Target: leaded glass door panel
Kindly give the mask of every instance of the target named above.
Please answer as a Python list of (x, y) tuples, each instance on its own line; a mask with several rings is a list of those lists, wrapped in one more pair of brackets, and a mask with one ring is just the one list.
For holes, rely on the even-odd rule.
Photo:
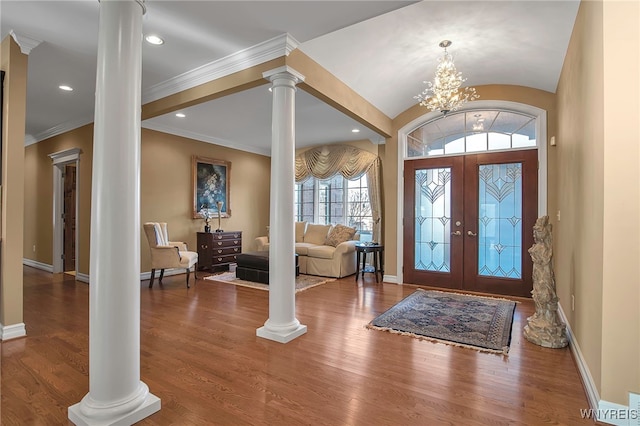
[(410, 209), (410, 214), (405, 218), (404, 241), (413, 241), (404, 252), (404, 274), (406, 283), (428, 282), (435, 286), (455, 288), (462, 288), (463, 236), (462, 220), (463, 216), (462, 206), (463, 188), (462, 176), (463, 172), (463, 157), (446, 157), (442, 158), (406, 161), (405, 166), (405, 215)]
[(527, 251), (533, 244), (532, 230), (537, 214), (537, 150), (507, 152), (412, 160), (405, 162), (404, 282), (432, 286), (522, 296), (530, 296), (531, 286), (532, 263)]
[(475, 291), (529, 297), (532, 289), (532, 263), (528, 250), (533, 244), (533, 226), (537, 217), (537, 150), (524, 150), (499, 153), (474, 155), (465, 157), (465, 213), (464, 288)]

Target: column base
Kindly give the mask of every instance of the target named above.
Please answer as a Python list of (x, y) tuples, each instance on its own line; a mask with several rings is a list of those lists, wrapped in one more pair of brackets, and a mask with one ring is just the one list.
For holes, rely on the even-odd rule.
[(129, 426), (140, 421), (145, 418), (153, 414), (161, 409), (161, 400), (155, 395), (148, 393), (143, 403), (133, 411), (123, 414), (117, 414), (111, 417), (105, 412), (106, 417), (98, 419), (84, 415), (81, 411), (81, 407), (82, 402), (76, 404), (68, 408), (68, 417), (71, 422), (78, 426)]
[(275, 341), (282, 343), (287, 343), (296, 338), (306, 333), (307, 331), (307, 326), (301, 324), (292, 330), (288, 330), (276, 331), (268, 329), (266, 326), (261, 327), (256, 330), (256, 336)]

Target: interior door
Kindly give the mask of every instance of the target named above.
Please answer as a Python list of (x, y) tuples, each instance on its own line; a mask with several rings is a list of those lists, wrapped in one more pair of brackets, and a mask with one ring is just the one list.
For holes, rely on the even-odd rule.
[(76, 168), (75, 164), (70, 164), (65, 166), (64, 175), (64, 201), (63, 205), (64, 211), (63, 252), (63, 272), (75, 271), (75, 254), (76, 250), (75, 246), (76, 236), (75, 238), (76, 214)]
[(533, 244), (532, 229), (537, 216), (537, 149), (496, 153), (491, 153), (429, 159), (410, 160), (405, 162), (404, 279), (405, 283), (529, 297), (532, 287), (532, 263), (527, 251)]

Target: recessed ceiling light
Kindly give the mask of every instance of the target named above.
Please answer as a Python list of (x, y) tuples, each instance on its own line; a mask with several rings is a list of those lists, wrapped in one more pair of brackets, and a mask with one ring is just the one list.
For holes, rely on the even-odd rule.
[(176, 117), (183, 118), (184, 118), (187, 116), (183, 113), (176, 113)]
[(156, 35), (150, 34), (145, 37), (145, 40), (149, 43), (155, 45), (162, 45), (164, 42), (164, 40), (158, 36)]
[(73, 91), (73, 88), (67, 85), (60, 85), (59, 88), (60, 89), (64, 91)]
[(355, 133), (359, 133), (360, 131), (359, 129), (355, 128), (351, 130), (353, 131), (351, 132)]

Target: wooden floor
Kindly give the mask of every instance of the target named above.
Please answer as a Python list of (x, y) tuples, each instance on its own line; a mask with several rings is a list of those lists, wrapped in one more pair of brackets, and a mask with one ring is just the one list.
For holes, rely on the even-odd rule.
[[(285, 345), (256, 337), (256, 330), (268, 318), (268, 292), (202, 280), (186, 290), (183, 275), (164, 278), (164, 287), (147, 288), (148, 282), (141, 282), (141, 379), (162, 402), (162, 410), (139, 423), (143, 425), (562, 425), (594, 424), (581, 418), (579, 410), (589, 408), (570, 349), (544, 349), (525, 340), (521, 330), (534, 309), (530, 299), (516, 305), (511, 349), (507, 357), (366, 329), (365, 324), (415, 290), (415, 286), (375, 283), (372, 276), (356, 285), (353, 276), (297, 293), (297, 318), (309, 328), (307, 334)], [(2, 342), (1, 425), (67, 425), (67, 407), (80, 401), (88, 391), (88, 285), (63, 274), (54, 275), (25, 266), (24, 271), (24, 316), (28, 337)]]

